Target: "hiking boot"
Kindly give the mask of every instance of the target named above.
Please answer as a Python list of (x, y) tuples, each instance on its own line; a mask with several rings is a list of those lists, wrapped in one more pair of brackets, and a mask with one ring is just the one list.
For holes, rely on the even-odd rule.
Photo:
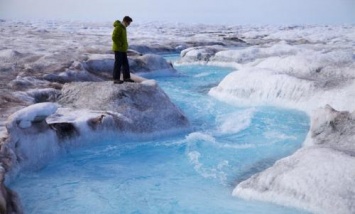
[(122, 84), (124, 82), (121, 80), (114, 80), (113, 83), (116, 84)]
[(132, 79), (128, 78), (129, 79), (125, 79), (124, 82), (134, 82)]

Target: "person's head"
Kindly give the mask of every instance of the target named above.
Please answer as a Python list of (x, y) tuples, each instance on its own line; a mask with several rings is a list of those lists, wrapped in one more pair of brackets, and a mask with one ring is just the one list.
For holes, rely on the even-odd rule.
[(132, 21), (133, 21), (131, 17), (127, 16), (124, 17), (122, 22), (125, 27), (128, 27)]

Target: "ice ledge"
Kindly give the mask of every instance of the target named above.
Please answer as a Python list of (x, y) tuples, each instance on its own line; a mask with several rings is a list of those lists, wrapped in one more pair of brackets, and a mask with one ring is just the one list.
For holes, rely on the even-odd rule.
[(332, 83), (332, 88), (323, 82), (325, 77), (315, 75), (310, 73), (301, 77), (296, 75), (285, 72), (280, 72), (272, 69), (249, 67), (251, 68), (243, 68), (227, 75), (218, 85), (209, 91), (209, 95), (226, 102), (238, 105), (271, 105), (297, 109), (312, 114), (313, 110), (324, 106), (328, 104), (339, 110), (350, 110), (355, 109), (355, 103), (350, 101), (355, 97), (355, 91), (353, 90), (355, 86), (355, 79), (350, 78), (346, 79), (342, 79), (333, 77), (337, 81)]
[(355, 114), (344, 111), (342, 112), (334, 110), (329, 106), (315, 111), (312, 118), (311, 128), (306, 141), (305, 146), (292, 155), (278, 161), (270, 168), (238, 184), (234, 190), (233, 195), (248, 199), (254, 199), (276, 203), (308, 210), (317, 213), (355, 213), (355, 135)]
[(328, 148), (322, 147), (313, 147), (302, 148), (293, 155), (278, 161), (274, 166), (259, 174), (253, 176), (247, 180), (239, 184), (233, 191), (233, 195), (248, 199), (254, 199), (272, 202), (280, 204), (299, 208), (309, 210), (315, 213), (348, 213), (350, 214), (355, 212), (355, 180), (353, 179), (355, 175), (355, 158), (345, 153)]

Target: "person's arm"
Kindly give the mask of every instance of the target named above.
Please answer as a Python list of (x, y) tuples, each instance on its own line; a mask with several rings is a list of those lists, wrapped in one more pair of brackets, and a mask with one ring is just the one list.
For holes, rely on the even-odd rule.
[(123, 32), (122, 28), (118, 27), (115, 27), (115, 28), (112, 34), (112, 39), (114, 43), (118, 46), (122, 46), (122, 42), (121, 40), (122, 30)]

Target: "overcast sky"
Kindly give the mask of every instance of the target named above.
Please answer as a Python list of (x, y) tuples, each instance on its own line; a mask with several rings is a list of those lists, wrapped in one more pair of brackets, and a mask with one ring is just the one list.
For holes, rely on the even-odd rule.
[(173, 0), (175, 1), (167, 0), (0, 0), (0, 18), (7, 19), (52, 19), (102, 21), (108, 21), (117, 19), (121, 19), (125, 15), (130, 15), (134, 21), (139, 22), (153, 21), (157, 20), (170, 22), (220, 24), (327, 24), (342, 24), (346, 23), (355, 24), (355, 0)]

